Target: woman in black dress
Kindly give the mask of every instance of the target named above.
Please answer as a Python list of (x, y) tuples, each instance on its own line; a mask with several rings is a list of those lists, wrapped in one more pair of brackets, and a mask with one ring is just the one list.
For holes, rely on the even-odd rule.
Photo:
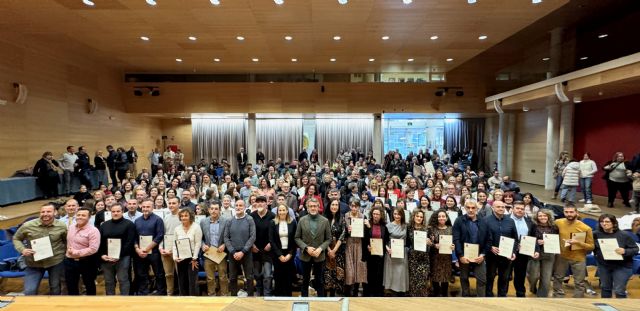
[(37, 182), (41, 189), (45, 198), (51, 198), (58, 197), (58, 185), (60, 182), (60, 177), (59, 175), (62, 170), (58, 162), (53, 159), (53, 154), (48, 151), (43, 153), (42, 158), (37, 161), (33, 170), (33, 176), (37, 177)]

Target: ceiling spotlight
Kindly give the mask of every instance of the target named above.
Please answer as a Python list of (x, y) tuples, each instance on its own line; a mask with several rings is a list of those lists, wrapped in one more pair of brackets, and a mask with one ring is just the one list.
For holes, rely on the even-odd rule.
[(292, 58), (291, 61), (293, 62), (297, 62), (298, 61), (297, 58)]
[(193, 36), (189, 36), (188, 39), (192, 41), (196, 41), (197, 39), (197, 37)]
[(338, 0), (338, 3), (342, 5), (344, 5), (348, 3), (348, 0)]
[(83, 3), (88, 6), (95, 6), (95, 3), (93, 1), (89, 0), (82, 0)]
[(331, 58), (330, 61), (332, 62), (336, 62), (336, 58)]
[(581, 103), (582, 101), (582, 99), (580, 95), (575, 95), (573, 98), (573, 102), (576, 103)]
[(542, 3), (542, 0), (532, 0), (532, 4), (537, 4)]
[(487, 35), (481, 35), (477, 38), (480, 40), (484, 40), (488, 38)]
[(586, 56), (582, 57), (581, 56), (580, 60), (586, 60), (589, 58)]
[(210, 0), (211, 4), (216, 6), (220, 5), (220, 1), (218, 0)]
[(141, 36), (140, 39), (144, 41), (148, 41), (151, 39), (149, 37), (145, 36)]
[(376, 60), (374, 58), (370, 58), (369, 61), (369, 62), (373, 62)]
[(413, 62), (414, 60), (414, 58), (410, 58), (406, 60), (409, 62)]
[(608, 34), (602, 34), (598, 35), (598, 38), (601, 39), (608, 37)]
[(412, 0), (403, 0), (403, 3), (406, 4), (410, 4), (414, 1)]
[(284, 4), (284, 0), (274, 0), (274, 3), (278, 5), (280, 5)]
[(547, 61), (551, 59), (549, 57), (545, 57), (541, 59), (543, 60), (541, 61)]
[(523, 112), (528, 112), (530, 109), (528, 106), (524, 105), (523, 104), (523, 109), (522, 107)]
[(145, 0), (148, 5), (153, 6), (157, 5), (157, 2), (154, 0)]
[(382, 36), (381, 39), (384, 40), (388, 40), (391, 38), (388, 36)]
[(259, 59), (257, 58), (252, 58), (252, 61), (255, 62), (259, 62)]
[(341, 37), (339, 36), (335, 36), (334, 35), (333, 40), (337, 41), (341, 40)]
[(176, 62), (180, 62), (184, 61), (180, 58), (176, 58), (176, 60), (175, 58)]
[(221, 59), (217, 58), (212, 59), (215, 61), (213, 62), (220, 62), (220, 60)]
[(455, 59), (451, 58), (447, 58), (446, 60), (447, 62), (451, 62)]
[(477, 1), (478, 0), (467, 0), (468, 4), (475, 4)]
[(236, 39), (240, 41), (242, 41), (246, 39), (242, 36), (237, 36)]
[(439, 37), (436, 35), (434, 35), (429, 38), (432, 40), (437, 40)]
[(293, 37), (288, 35), (283, 38), (288, 41), (294, 40), (293, 39)]

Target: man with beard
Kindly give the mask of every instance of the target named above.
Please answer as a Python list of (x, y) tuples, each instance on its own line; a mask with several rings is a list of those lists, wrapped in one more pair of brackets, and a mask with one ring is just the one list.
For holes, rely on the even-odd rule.
[(271, 252), (271, 245), (269, 241), (269, 231), (272, 223), (276, 215), (266, 208), (267, 200), (265, 196), (258, 196), (255, 203), (258, 209), (251, 214), (255, 224), (256, 239), (252, 247), (253, 257), (253, 265), (254, 277), (256, 281), (256, 287), (259, 296), (272, 296), (272, 271), (273, 266)]

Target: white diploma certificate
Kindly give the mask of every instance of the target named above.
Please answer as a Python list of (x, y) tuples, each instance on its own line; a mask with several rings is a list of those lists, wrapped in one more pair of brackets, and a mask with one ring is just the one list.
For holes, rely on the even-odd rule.
[(143, 250), (145, 250), (153, 241), (153, 236), (139, 236), (139, 248)]
[(414, 250), (419, 251), (426, 252), (427, 250), (427, 232), (425, 231), (414, 230)]
[(372, 238), (371, 240), (370, 238), (371, 254), (372, 255), (382, 256), (384, 254), (383, 249), (383, 243), (382, 239), (378, 238)]
[(172, 251), (173, 246), (174, 242), (174, 235), (170, 234), (165, 234), (163, 239), (163, 243), (162, 248), (168, 251)]
[(302, 187), (298, 189), (297, 192), (300, 199), (305, 196), (305, 189), (306, 188)]
[(398, 258), (400, 259), (404, 258), (404, 248), (405, 240), (403, 239), (391, 239), (391, 258)]
[(39, 261), (48, 258), (53, 257), (53, 252), (49, 236), (36, 239), (30, 241), (31, 248), (34, 252), (33, 257), (34, 261)]
[(520, 242), (520, 246), (519, 253), (525, 255), (532, 257), (534, 256), (536, 243), (537, 243), (537, 239), (535, 237), (529, 236), (522, 236)]
[(431, 202), (431, 206), (432, 210), (436, 211), (440, 209), (441, 205), (439, 201), (433, 201), (435, 202)]
[(440, 235), (439, 238), (439, 254), (452, 254), (452, 252), (451, 245), (454, 243), (452, 242), (453, 236), (451, 235)]
[(274, 179), (270, 179), (270, 183), (271, 187), (274, 187), (276, 184), (276, 180)]
[(395, 207), (397, 203), (398, 197), (396, 193), (390, 193), (389, 192), (388, 197), (391, 202), (391, 206)]
[(411, 213), (413, 213), (414, 210), (417, 206), (416, 202), (412, 201), (408, 202), (406, 202), (406, 209)]
[(118, 259), (120, 258), (121, 244), (121, 239), (109, 238), (107, 241), (107, 256), (112, 258), (114, 259)]
[(623, 256), (615, 252), (616, 248), (620, 248), (616, 238), (611, 238), (609, 239), (598, 239), (598, 240), (603, 257), (604, 260), (623, 260)]
[(447, 214), (451, 222), (451, 225), (453, 225), (458, 216), (458, 212), (454, 211), (447, 211)]
[(434, 213), (434, 211), (432, 211), (426, 210), (425, 213), (425, 223), (427, 223), (428, 224), (431, 218)]
[(516, 241), (512, 238), (502, 236), (500, 237), (499, 250), (499, 256), (502, 256), (507, 258), (511, 258), (513, 254), (514, 242)]
[(543, 239), (544, 243), (543, 247), (544, 253), (551, 254), (561, 254), (559, 234), (543, 234)]
[(111, 212), (109, 211), (105, 211), (104, 214), (104, 220), (105, 222), (110, 220), (112, 219)]
[(183, 259), (192, 258), (193, 254), (192, 248), (191, 246), (190, 239), (188, 238), (183, 238), (181, 239), (175, 240), (177, 255), (178, 259)]
[(206, 215), (195, 215), (195, 219), (194, 223), (198, 225), (199, 226), (201, 221), (207, 217)]
[(163, 209), (154, 209), (153, 212), (155, 214), (162, 219), (164, 219), (165, 214), (165, 210)]
[(351, 218), (351, 237), (360, 238), (364, 237), (364, 219), (362, 218)]
[(464, 257), (470, 260), (472, 260), (479, 257), (479, 245), (477, 244), (468, 243), (464, 243)]

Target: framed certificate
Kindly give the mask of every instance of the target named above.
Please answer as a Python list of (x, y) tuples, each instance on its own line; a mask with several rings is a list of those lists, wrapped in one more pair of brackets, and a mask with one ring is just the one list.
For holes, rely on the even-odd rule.
[(192, 258), (193, 256), (193, 251), (191, 245), (190, 239), (188, 238), (181, 238), (183, 239), (179, 239), (175, 240), (175, 242), (177, 254), (178, 259), (183, 259)]

